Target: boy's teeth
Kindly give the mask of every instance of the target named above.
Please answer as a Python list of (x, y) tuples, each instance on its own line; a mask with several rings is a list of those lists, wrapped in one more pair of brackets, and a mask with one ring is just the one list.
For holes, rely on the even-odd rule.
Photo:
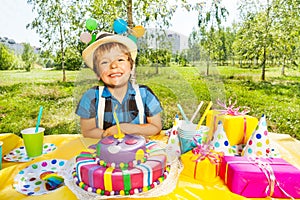
[(112, 77), (121, 76), (121, 74), (111, 74), (113, 75), (109, 75)]

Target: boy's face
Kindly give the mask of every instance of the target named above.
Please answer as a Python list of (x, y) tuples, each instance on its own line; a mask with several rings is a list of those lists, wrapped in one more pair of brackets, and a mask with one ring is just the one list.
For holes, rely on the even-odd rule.
[(98, 60), (98, 65), (100, 77), (98, 77), (99, 81), (101, 79), (107, 86), (112, 88), (126, 86), (130, 77), (131, 69), (131, 65), (129, 61), (128, 56), (121, 50), (117, 47), (114, 47), (109, 51), (101, 55), (99, 59)]

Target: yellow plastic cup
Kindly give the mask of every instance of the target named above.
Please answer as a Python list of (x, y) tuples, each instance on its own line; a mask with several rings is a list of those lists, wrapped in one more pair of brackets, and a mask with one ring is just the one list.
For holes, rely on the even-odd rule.
[(44, 131), (45, 129), (41, 127), (38, 128), (38, 131), (39, 132), (35, 133), (35, 127), (31, 127), (33, 128), (28, 128), (21, 131), (22, 136), (26, 151), (28, 157), (36, 157), (42, 155), (43, 149)]
[(0, 141), (0, 171), (2, 168), (2, 147), (3, 143), (4, 142)]

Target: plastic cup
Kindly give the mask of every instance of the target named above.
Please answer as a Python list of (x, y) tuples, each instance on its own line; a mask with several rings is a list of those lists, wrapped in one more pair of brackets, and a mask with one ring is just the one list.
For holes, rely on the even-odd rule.
[(28, 157), (36, 157), (42, 155), (43, 150), (43, 146), (44, 132), (45, 129), (41, 127), (38, 128), (38, 132), (36, 134), (35, 131), (36, 127), (31, 127), (33, 128), (28, 128), (21, 131), (26, 151)]
[(0, 141), (0, 171), (2, 168), (2, 147), (3, 143), (4, 142)]
[(178, 132), (179, 138), (180, 143), (181, 153), (184, 153), (196, 147), (196, 142), (195, 144), (194, 138), (200, 143), (206, 142), (209, 130), (209, 128), (205, 126), (201, 126), (200, 129), (196, 130), (197, 124), (187, 123), (183, 122), (178, 128)]

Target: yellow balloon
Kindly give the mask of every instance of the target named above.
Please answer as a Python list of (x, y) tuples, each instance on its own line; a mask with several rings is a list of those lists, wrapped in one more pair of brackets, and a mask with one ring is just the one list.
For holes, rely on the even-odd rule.
[(133, 28), (132, 29), (132, 35), (133, 35), (138, 38), (143, 36), (145, 32), (145, 28), (143, 26), (139, 25), (138, 25)]

